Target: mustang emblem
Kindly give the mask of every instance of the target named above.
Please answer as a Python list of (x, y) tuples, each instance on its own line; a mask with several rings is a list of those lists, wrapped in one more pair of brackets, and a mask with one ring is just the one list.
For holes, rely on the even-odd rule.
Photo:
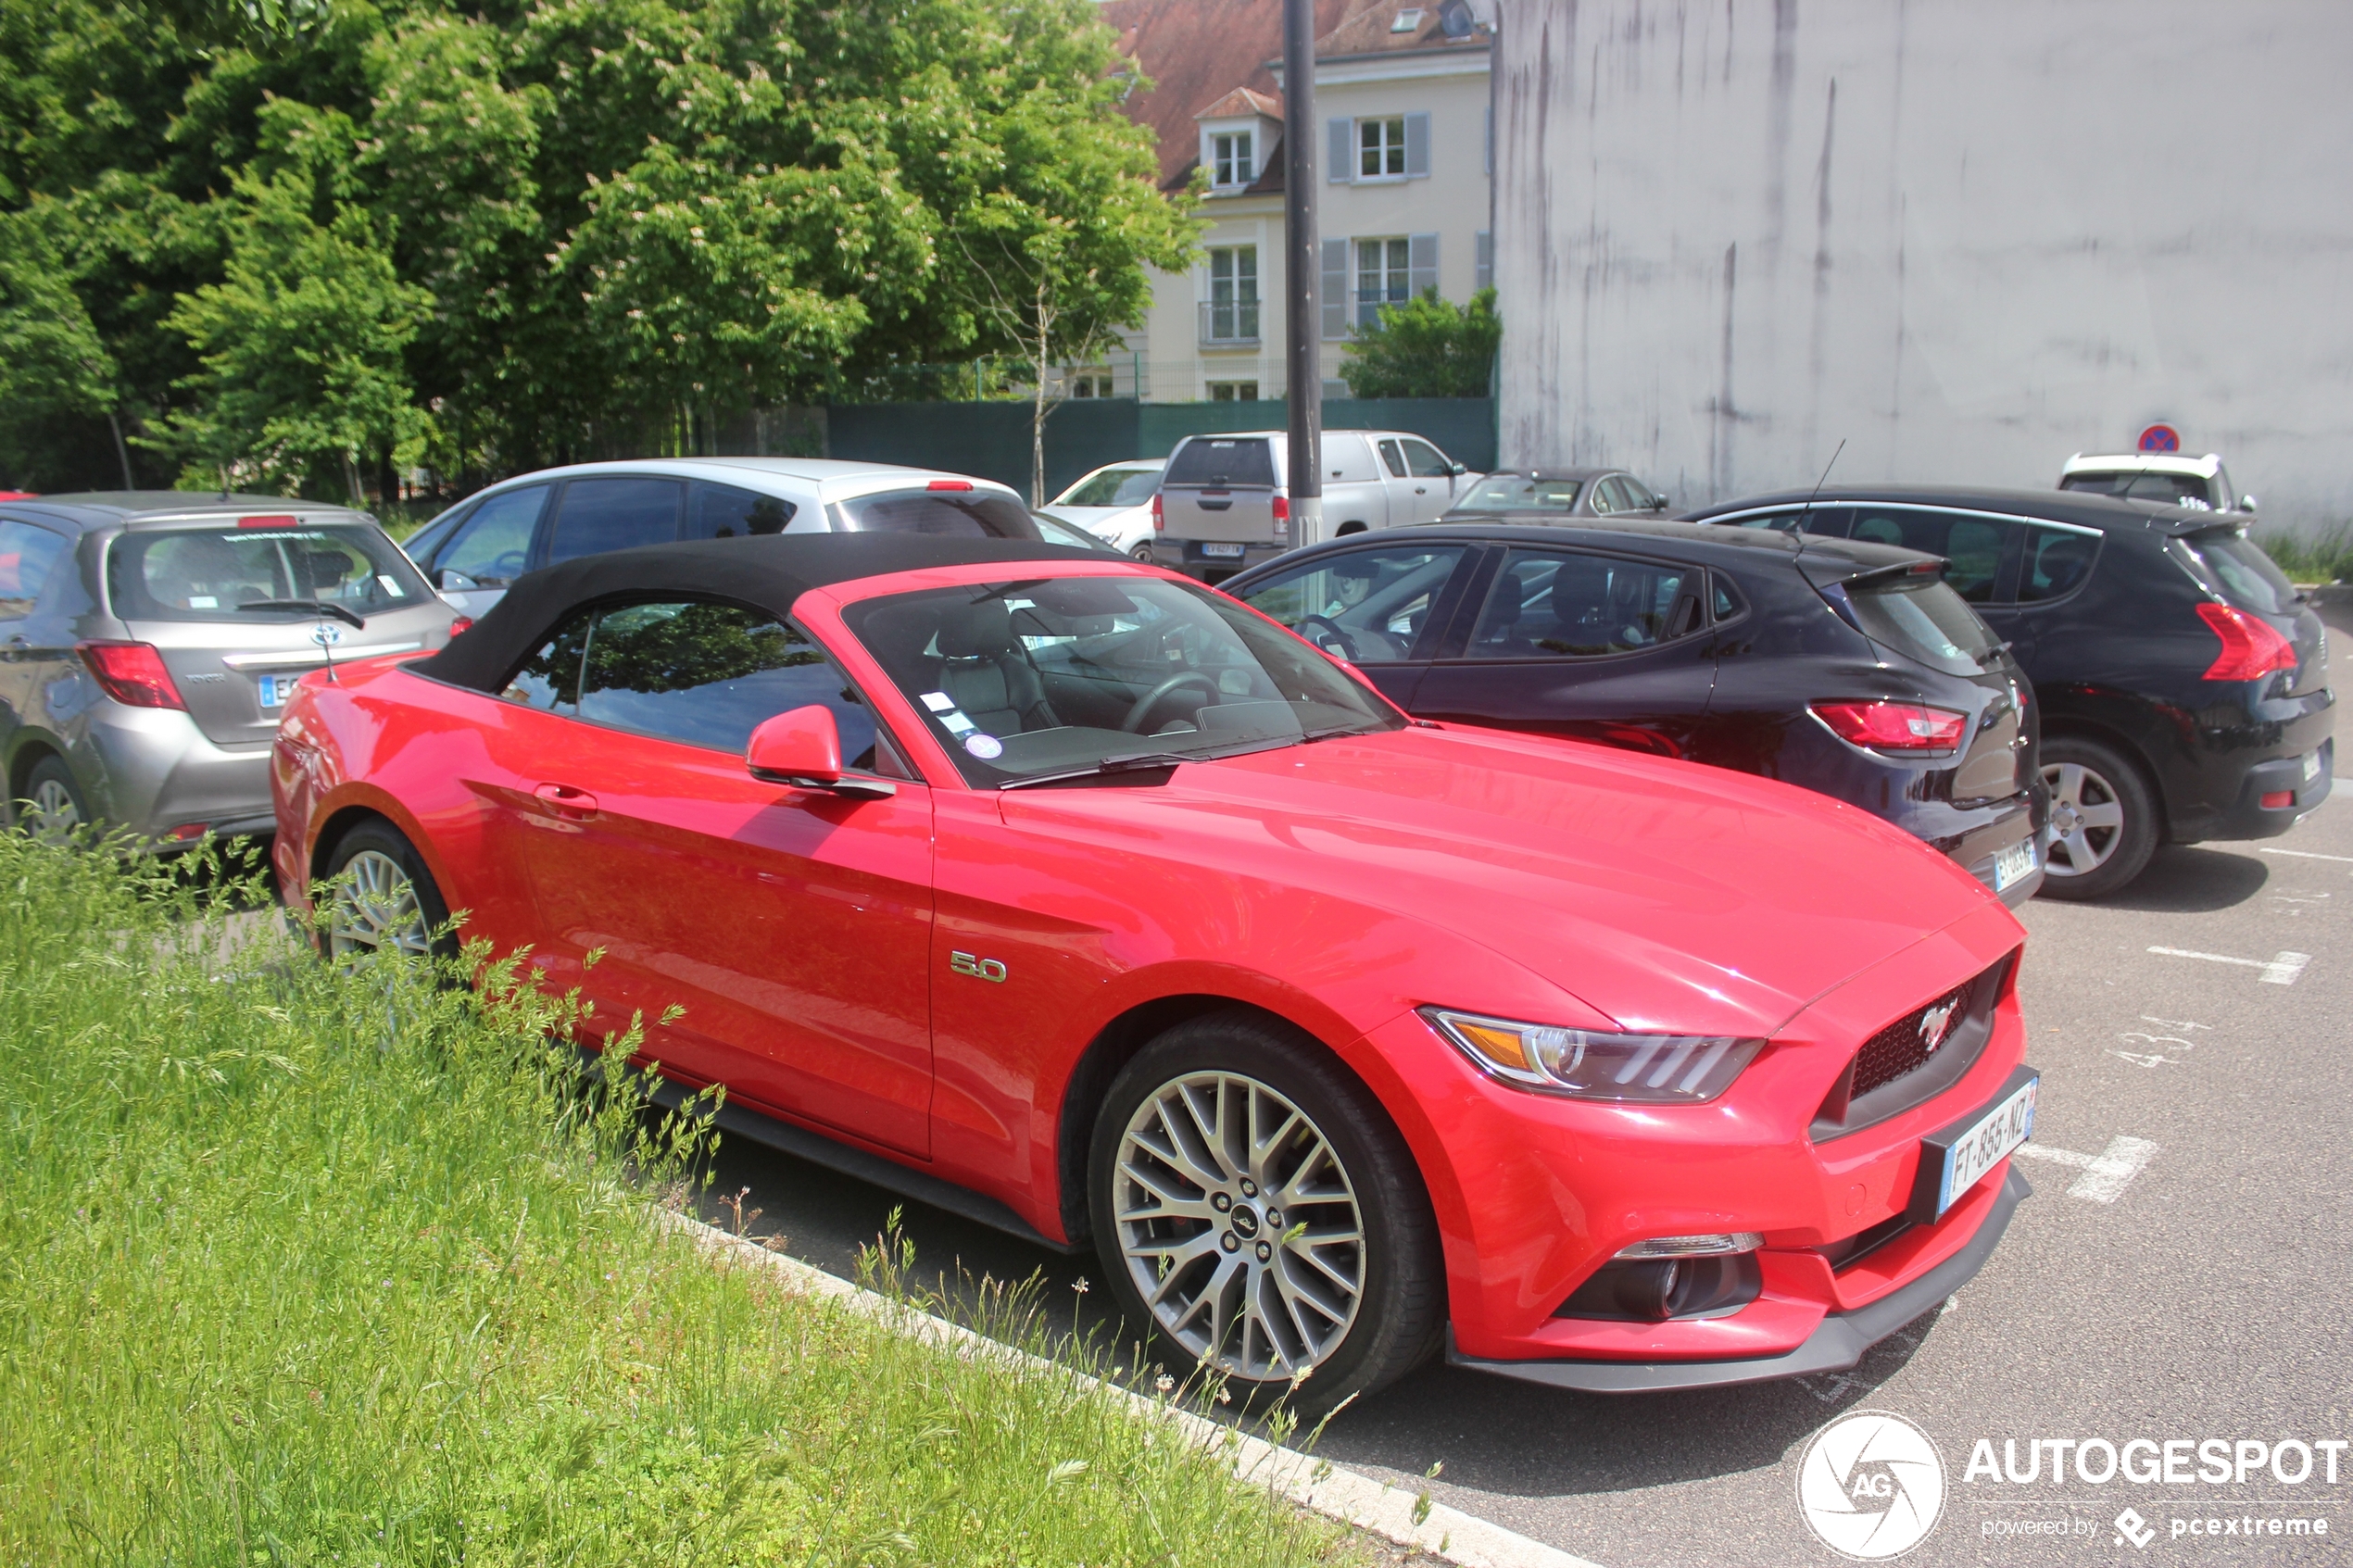
[(1927, 1053), (1933, 1054), (1944, 1041), (1960, 1004), (1960, 999), (1957, 997), (1925, 1010), (1919, 1018), (1918, 1025)]

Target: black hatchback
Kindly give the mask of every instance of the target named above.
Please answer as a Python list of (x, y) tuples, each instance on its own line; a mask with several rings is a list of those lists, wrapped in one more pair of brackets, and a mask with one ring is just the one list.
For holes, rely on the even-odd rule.
[(1734, 769), (1802, 785), (1856, 806), (1930, 843), (2015, 906), (2041, 884), (2037, 718), (2022, 671), (1983, 622), (1943, 580), (1944, 562), (1906, 548), (1631, 519), (1592, 527), (1437, 524), (1343, 538), (1295, 552), (1232, 578), (1221, 587), (1359, 669), (1403, 709), (1427, 719), (1562, 735)]
[(2245, 532), (2245, 517), (2067, 492), (1892, 486), (1763, 495), (1692, 514), (1707, 524), (1907, 546), (1946, 557), (1949, 580), (2016, 653), (2033, 684), (2043, 724), (2042, 767), (2052, 796), (2046, 894), (2091, 898), (2115, 891), (2141, 873), (2157, 844), (2262, 838), (2284, 832), (2329, 794), (2333, 767), (2333, 695), (2326, 683), (2325, 631), (2316, 613)]

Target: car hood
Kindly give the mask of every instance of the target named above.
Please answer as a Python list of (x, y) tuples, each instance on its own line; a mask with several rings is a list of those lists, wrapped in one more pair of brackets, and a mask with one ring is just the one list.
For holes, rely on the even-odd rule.
[(1320, 742), (1181, 767), (1160, 787), (1016, 791), (1003, 797), (1008, 816), (1099, 815), (1147, 832), (1170, 856), (1259, 883), (1298, 887), (1428, 924), (1506, 957), (1629, 1030), (1768, 1036), (1815, 998), (1968, 915), (1983, 915), (1991, 896), (1945, 858), (1865, 811), (1794, 787), (1712, 768), (1578, 743), (1448, 726)]

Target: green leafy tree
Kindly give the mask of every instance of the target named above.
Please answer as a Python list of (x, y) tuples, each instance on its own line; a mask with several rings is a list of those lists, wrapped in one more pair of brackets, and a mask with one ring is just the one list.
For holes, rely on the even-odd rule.
[(1439, 298), (1433, 289), (1406, 303), (1381, 305), (1377, 323), (1363, 328), (1344, 350), (1340, 374), (1354, 398), (1485, 396), (1489, 394), (1493, 359), (1500, 344), (1502, 326), (1493, 289), (1485, 289), (1459, 307)]
[(0, 212), (0, 403), (12, 416), (0, 429), (0, 474), (38, 474), (41, 454), (20, 447), (21, 433), (47, 428), (59, 417), (111, 416), (117, 398), (115, 364), (72, 285), (72, 271), (55, 233), (62, 216), (54, 201), (43, 200), (19, 212)]

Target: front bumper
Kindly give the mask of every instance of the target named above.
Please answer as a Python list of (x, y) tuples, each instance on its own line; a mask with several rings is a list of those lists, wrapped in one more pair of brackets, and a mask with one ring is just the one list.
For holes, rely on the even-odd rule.
[(89, 710), (82, 732), (69, 744), (69, 760), (90, 794), (93, 809), (103, 819), (148, 838), (168, 839), (178, 830), (201, 825), (212, 836), (273, 833), (268, 742), (224, 746), (210, 741), (184, 710), (126, 707), (103, 698)]
[(1831, 1313), (1797, 1348), (1777, 1355), (1706, 1361), (1491, 1361), (1464, 1356), (1449, 1336), (1447, 1358), (1450, 1364), (1561, 1388), (1612, 1394), (1655, 1392), (1732, 1386), (1849, 1369), (1872, 1347), (1935, 1308), (1978, 1273), (2006, 1232), (2017, 1207), (2033, 1189), (2013, 1167), (1986, 1207), (1976, 1232), (1965, 1247), (1910, 1283), (1855, 1311)]

